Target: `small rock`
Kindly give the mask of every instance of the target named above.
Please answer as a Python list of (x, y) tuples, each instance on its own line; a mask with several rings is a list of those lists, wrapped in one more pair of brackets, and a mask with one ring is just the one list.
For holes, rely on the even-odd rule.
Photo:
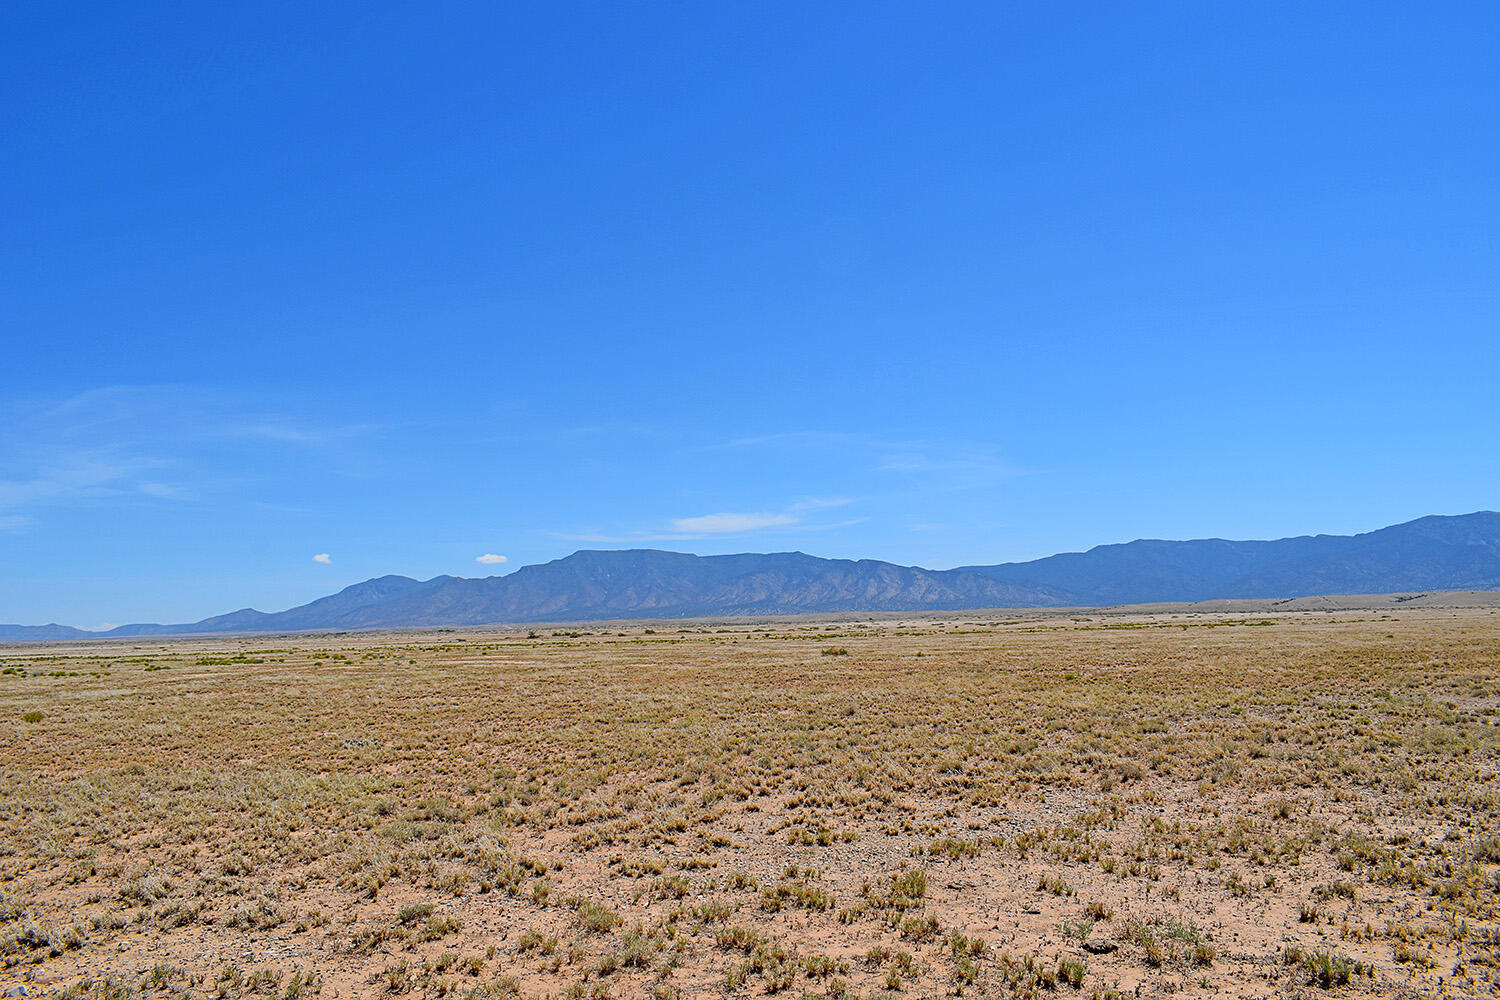
[(1083, 942), (1082, 946), (1084, 950), (1092, 954), (1099, 955), (1112, 953), (1118, 949), (1118, 944), (1108, 941), (1091, 939)]

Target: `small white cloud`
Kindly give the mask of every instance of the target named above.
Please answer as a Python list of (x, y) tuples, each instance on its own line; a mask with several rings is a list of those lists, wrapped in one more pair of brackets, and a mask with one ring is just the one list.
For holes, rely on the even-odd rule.
[(317, 563), (326, 565), (331, 564), (331, 555), (328, 553), (319, 553), (312, 557), (313, 561)]
[(492, 565), (503, 564), (508, 561), (506, 556), (491, 553), (488, 553), (477, 556), (475, 562), (486, 565)]

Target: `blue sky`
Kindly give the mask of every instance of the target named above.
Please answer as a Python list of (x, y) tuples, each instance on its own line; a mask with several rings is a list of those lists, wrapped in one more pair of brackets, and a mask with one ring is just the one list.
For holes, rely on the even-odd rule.
[(1021, 559), (1137, 537), (1260, 537), (1364, 530), (1422, 515), (1500, 507), (1500, 345), (1500, 8), (1492, 4), (793, 4), (9, 5), (1, 12), (0, 260), (0, 622), (186, 621), (246, 605), (277, 611), (379, 573), (484, 575), (594, 547), (645, 545), (704, 553), (793, 549), (938, 567)]

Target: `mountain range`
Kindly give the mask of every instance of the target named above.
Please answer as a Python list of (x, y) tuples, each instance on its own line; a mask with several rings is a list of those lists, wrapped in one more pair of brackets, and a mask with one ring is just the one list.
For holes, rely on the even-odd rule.
[(1292, 598), (1321, 595), (1500, 589), (1500, 513), (1485, 511), (1459, 516), (1431, 516), (1361, 534), (1302, 536), (1269, 541), (1191, 540), (1138, 540), (1024, 562), (933, 571), (872, 560), (823, 559), (798, 552), (704, 556), (657, 550), (585, 551), (499, 577), (473, 578), (441, 576), (425, 581), (394, 575), (375, 578), (299, 607), (273, 613), (245, 609), (183, 625), (133, 624), (95, 633), (62, 625), (0, 625), (0, 642), (163, 635), (479, 625), (484, 624), (815, 613), (1095, 606), (1240, 598)]

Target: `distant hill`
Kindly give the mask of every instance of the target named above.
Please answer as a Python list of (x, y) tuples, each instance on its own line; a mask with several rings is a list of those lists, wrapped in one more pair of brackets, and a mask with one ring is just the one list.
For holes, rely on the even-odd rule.
[[(404, 576), (389, 575), (350, 586), (335, 594), (283, 612), (267, 613), (248, 608), (209, 618), (196, 623), (171, 625), (135, 624), (120, 626), (106, 632), (88, 634), (120, 636), (314, 630), (335, 627), (328, 623), (364, 608), (375, 606), (436, 582), (423, 583)], [(4, 637), (4, 626), (0, 626), (0, 638)]]
[(1461, 516), (1432, 516), (1354, 536), (1316, 535), (1268, 541), (1230, 541), (1219, 539), (1184, 541), (1139, 540), (1123, 544), (1098, 546), (1085, 552), (1061, 554), (1029, 562), (964, 568), (990, 578), (1044, 587), (1066, 594), (1071, 604), (1106, 605), (1241, 598), (1281, 598), (1336, 594), (1385, 593), (1427, 590), (1483, 590), (1500, 588), (1500, 512), (1480, 512)]
[(104, 634), (53, 623), (33, 626), (15, 625), (0, 625), (0, 641), (46, 641), (94, 638)]
[(1063, 596), (969, 572), (924, 570), (868, 560), (828, 560), (797, 553), (700, 556), (654, 550), (584, 551), (541, 565), (523, 567), (512, 575), (476, 579), (442, 576), (424, 582), (393, 575), (358, 584), (309, 604), (272, 615), (249, 608), (195, 623), (176, 625), (126, 625), (104, 633), (78, 633), (70, 637), (377, 628), (643, 617), (663, 618), (837, 611), (950, 609), (984, 606), (1045, 606), (1063, 603)]
[(704, 556), (655, 550), (582, 551), (502, 577), (472, 578), (441, 576), (423, 582), (399, 575), (375, 578), (302, 606), (275, 613), (246, 609), (188, 624), (133, 624), (98, 633), (60, 626), (0, 625), (0, 641), (35, 641), (122, 636), (356, 629), (644, 618), (667, 618), (875, 611), (930, 611), (998, 607), (1084, 606), (1417, 591), (1500, 589), (1500, 513), (1482, 512), (1459, 516), (1433, 516), (1354, 536), (1306, 536), (1269, 541), (1134, 541), (1026, 562), (935, 571), (871, 560), (827, 560), (798, 552)]

